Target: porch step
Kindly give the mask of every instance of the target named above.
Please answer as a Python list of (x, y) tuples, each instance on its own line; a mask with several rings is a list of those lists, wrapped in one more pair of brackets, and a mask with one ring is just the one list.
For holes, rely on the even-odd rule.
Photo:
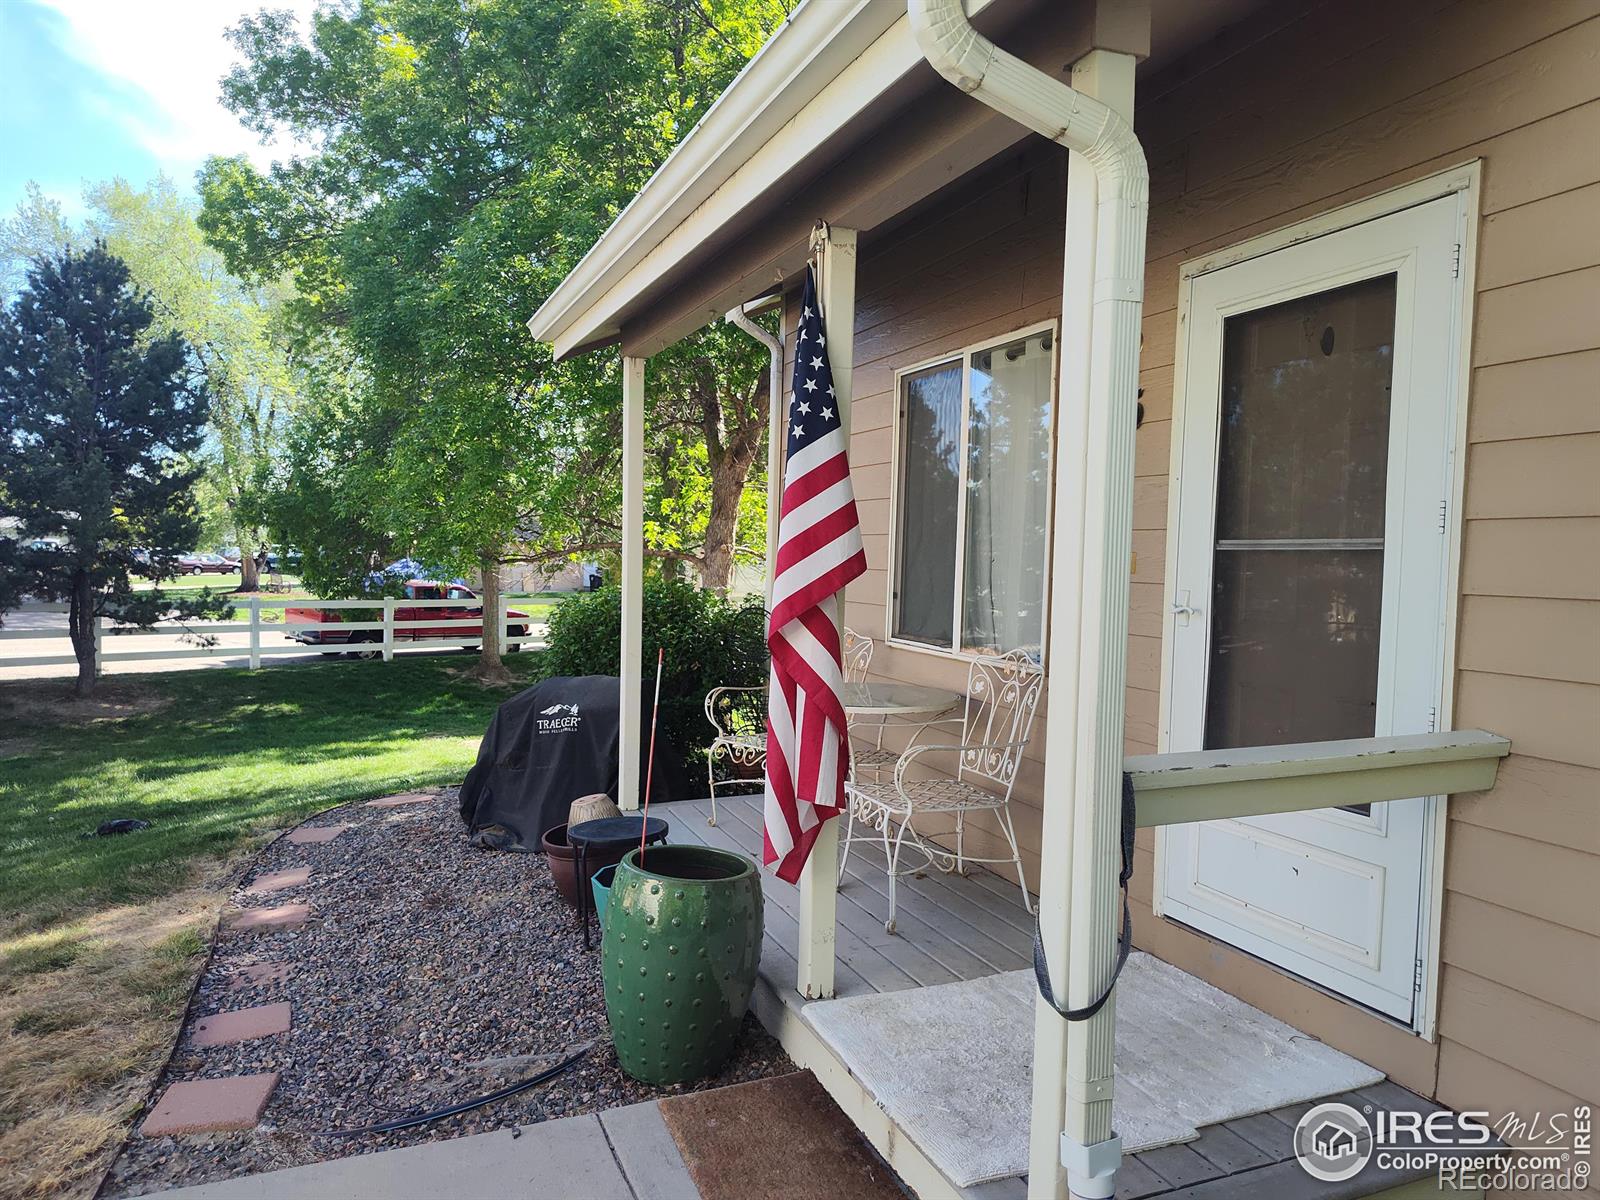
[[(960, 1188), (1023, 1173), (1028, 1169), (1033, 973), (1020, 970), (973, 981), (806, 1005), (802, 1017), (940, 1171)], [(1121, 980), (1117, 1010), (1117, 1107), (1114, 1122), (1129, 1153), (1169, 1146), (1166, 1169), (1155, 1169), (1170, 1185), (1189, 1186), (1225, 1173), (1225, 1164), (1202, 1158), (1180, 1143), (1195, 1141), (1205, 1127), (1382, 1081), (1382, 1074), (1166, 963), (1135, 953)], [(1266, 1157), (1245, 1138), (1229, 1131), (1214, 1138), (1214, 1152), (1236, 1170), (1265, 1165)]]

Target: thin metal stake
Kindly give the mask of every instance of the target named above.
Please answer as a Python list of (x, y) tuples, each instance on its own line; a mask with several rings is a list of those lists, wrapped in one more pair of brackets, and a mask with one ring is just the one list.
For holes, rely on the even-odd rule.
[(653, 761), (664, 655), (664, 647), (658, 647), (658, 659), (649, 747), (647, 759), (647, 770), (641, 822), (640, 865), (643, 866), (644, 861), (648, 823), (648, 811), (653, 773)]

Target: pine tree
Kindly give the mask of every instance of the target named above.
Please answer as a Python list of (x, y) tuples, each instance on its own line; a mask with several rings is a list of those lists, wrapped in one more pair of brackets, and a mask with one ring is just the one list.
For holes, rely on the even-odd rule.
[[(81, 252), (67, 251), (35, 263), (24, 289), (0, 315), (0, 515), (18, 518), (28, 533), (0, 546), (0, 605), (20, 594), (69, 602), (69, 630), (78, 668), (76, 695), (90, 696), (95, 682), (95, 624), (100, 615), (145, 628), (173, 609), (185, 616), (217, 611), (210, 594), (177, 602), (157, 591), (133, 592), (129, 575), (141, 550), (166, 564), (194, 546), (199, 527), (192, 490), (198, 473), (184, 458), (200, 446), (208, 402), (186, 346), (176, 335), (150, 339), (153, 306), (131, 287), (127, 267), (99, 243)], [(49, 533), (65, 540), (59, 548), (34, 548), (30, 540)]]

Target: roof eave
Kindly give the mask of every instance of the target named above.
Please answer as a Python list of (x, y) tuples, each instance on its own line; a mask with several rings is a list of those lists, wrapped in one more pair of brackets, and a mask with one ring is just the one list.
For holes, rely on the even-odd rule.
[[(553, 346), (559, 359), (618, 340), (625, 315), (616, 302), (617, 284), (644, 262), (683, 221), (706, 205), (757, 149), (780, 136), (793, 141), (797, 158), (824, 144), (843, 123), (871, 106), (891, 85), (922, 62), (900, 5), (879, 0), (804, 1), (781, 30), (768, 41), (528, 322), (532, 336)], [(830, 103), (828, 122), (797, 121), (838, 76), (882, 38), (894, 44), (880, 50), (890, 70), (845, 104)], [(996, 0), (970, 0), (974, 14)]]

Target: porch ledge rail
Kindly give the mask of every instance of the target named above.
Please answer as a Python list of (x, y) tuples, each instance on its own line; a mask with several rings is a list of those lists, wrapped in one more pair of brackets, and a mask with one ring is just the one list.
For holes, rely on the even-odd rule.
[(1429, 796), (1489, 790), (1494, 784), (1500, 759), (1511, 753), (1509, 740), (1490, 731), (1460, 731), (1126, 757), (1123, 768), (1131, 775), (1137, 800), (1137, 826), (1144, 828), (1191, 822), (1257, 816)]

